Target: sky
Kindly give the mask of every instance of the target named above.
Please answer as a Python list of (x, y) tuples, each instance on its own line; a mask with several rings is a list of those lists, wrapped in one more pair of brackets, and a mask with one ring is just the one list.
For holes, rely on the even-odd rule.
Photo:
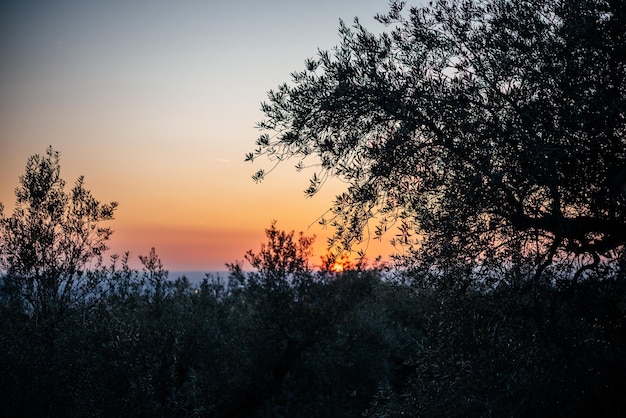
[[(5, 214), (11, 214), (15, 200), (14, 191), (29, 155), (44, 153), (49, 144), (61, 153), (61, 174), (69, 189), (80, 174), (85, 176), (86, 186), (102, 202), (119, 201), (114, 220), (107, 224), (113, 228), (109, 254), (130, 251), (133, 263), (153, 246), (168, 270), (224, 271), (224, 264), (239, 261), (248, 249), (257, 250), (264, 241), (264, 230), (276, 219), (278, 229), (316, 235), (315, 256), (325, 254), (325, 243), (332, 230), (323, 229), (315, 222), (330, 207), (333, 198), (345, 185), (332, 181), (314, 198), (304, 198), (310, 172), (296, 173), (291, 161), (280, 166), (258, 185), (250, 177), (260, 168), (270, 169), (270, 163), (260, 158), (254, 164), (243, 162), (246, 153), (252, 151), (259, 132), (254, 125), (264, 118), (259, 104), (267, 98), (267, 91), (290, 79), (290, 73), (304, 69), (304, 60), (338, 44), (339, 18), (350, 23), (355, 16), (369, 29), (377, 33), (385, 29), (372, 16), (388, 9), (387, 0), (242, 0), (238, 1), (82, 0), (20, 0), (0, 3), (0, 200), (5, 206)], [(392, 247), (372, 240), (367, 245), (367, 258), (387, 257)]]

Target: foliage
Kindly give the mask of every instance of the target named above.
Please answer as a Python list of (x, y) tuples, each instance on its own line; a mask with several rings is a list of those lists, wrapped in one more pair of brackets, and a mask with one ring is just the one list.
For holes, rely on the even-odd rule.
[[(504, 266), (524, 266), (526, 279), (547, 279), (547, 269), (577, 282), (593, 270), (622, 260), (626, 235), (626, 53), (626, 14), (623, 2), (609, 0), (501, 1), (440, 0), (404, 11), (404, 2), (391, 1), (390, 13), (376, 17), (390, 28), (379, 35), (369, 32), (356, 19), (352, 29), (341, 22), (339, 46), (307, 61), (305, 70), (292, 74), (292, 82), (269, 92), (269, 102), (261, 105), (266, 118), (258, 125), (264, 131), (248, 161), (263, 155), (280, 162), (295, 156), (300, 170), (311, 156), (320, 163), (306, 192), (313, 195), (330, 175), (338, 177), (348, 183), (346, 192), (338, 196), (332, 209), (337, 241), (345, 247), (362, 238), (370, 220), (377, 219), (376, 238), (398, 222), (401, 226), (395, 241), (405, 245), (404, 265), (424, 271), (455, 272), (473, 271), (483, 283), (497, 280)], [(260, 181), (264, 173), (262, 169), (254, 177)]]
[(415, 349), (415, 355), (408, 359), (410, 371), (401, 389), (383, 387), (367, 416), (452, 416), (485, 417), (513, 416), (517, 417), (590, 416), (616, 417), (623, 414), (626, 407), (618, 394), (626, 387), (624, 375), (626, 354), (620, 347), (626, 336), (623, 332), (626, 295), (623, 282), (604, 282), (601, 286), (588, 283), (574, 285), (564, 291), (547, 286), (539, 286), (532, 289), (503, 286), (488, 294), (472, 291), (460, 297), (438, 292), (423, 294), (417, 315), (423, 318), (425, 337)]
[(14, 297), (11, 303), (16, 303), (29, 314), (47, 319), (54, 319), (63, 314), (78, 301), (87, 297), (97, 285), (84, 274), (93, 262), (97, 263), (103, 252), (107, 249), (106, 242), (112, 232), (110, 228), (103, 227), (101, 223), (112, 219), (117, 203), (102, 204), (94, 198), (89, 190), (85, 189), (83, 176), (79, 178), (69, 193), (64, 190), (65, 183), (60, 176), (59, 153), (49, 147), (44, 156), (34, 155), (28, 159), (25, 172), (20, 178), (20, 186), (15, 191), (16, 203), (13, 215), (6, 217), (0, 210), (0, 269), (6, 273), (3, 286), (5, 291)]
[[(107, 286), (98, 287), (98, 297), (69, 311), (59, 322), (53, 351), (40, 344), (44, 331), (36, 318), (0, 304), (0, 416), (189, 416), (204, 417), (503, 416), (622, 416), (626, 408), (622, 394), (626, 386), (626, 288), (622, 279), (580, 283), (563, 290), (552, 286), (516, 287), (514, 279), (487, 293), (468, 288), (463, 294), (409, 286), (376, 270), (355, 270), (342, 273), (301, 271), (298, 280), (273, 280), (272, 269), (245, 272), (235, 263), (227, 280), (209, 275), (196, 287), (183, 277), (170, 281), (155, 251), (151, 249), (141, 272), (128, 267), (128, 257), (111, 256), (111, 263), (89, 273)], [(290, 236), (282, 231), (274, 231), (257, 255), (292, 252), (272, 236)]]
[[(294, 231), (288, 232), (276, 229), (276, 221), (273, 221), (269, 229), (266, 229), (265, 232), (268, 242), (262, 244), (258, 254), (250, 250), (246, 253), (245, 258), (258, 273), (264, 277), (267, 286), (275, 285), (285, 280), (296, 279), (298, 275), (306, 274), (311, 271), (309, 264), (309, 260), (312, 254), (311, 248), (315, 237), (305, 237), (301, 231), (296, 241), (294, 238)], [(232, 268), (235, 266), (228, 265)]]

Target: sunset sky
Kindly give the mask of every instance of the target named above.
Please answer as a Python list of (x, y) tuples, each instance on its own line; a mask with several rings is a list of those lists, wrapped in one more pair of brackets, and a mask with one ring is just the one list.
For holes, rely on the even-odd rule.
[[(378, 32), (384, 29), (372, 16), (387, 9), (387, 0), (249, 0), (231, 1), (36, 0), (4, 2), (0, 6), (0, 201), (5, 204), (5, 214), (11, 214), (15, 198), (13, 193), (29, 155), (43, 154), (48, 145), (61, 152), (61, 174), (70, 187), (79, 175), (85, 175), (86, 185), (100, 201), (118, 201), (110, 252), (130, 251), (136, 261), (138, 254), (147, 254), (153, 245), (169, 271), (192, 270), (209, 271), (224, 270), (224, 263), (242, 259), (248, 249), (258, 249), (264, 238), (263, 230), (275, 219), (279, 229), (302, 231), (317, 236), (315, 255), (322, 256), (328, 231), (316, 224), (343, 185), (332, 183), (311, 200), (303, 196), (311, 172), (297, 174), (289, 161), (257, 185), (250, 178), (257, 169), (271, 167), (266, 161), (243, 163), (245, 153), (253, 150), (258, 133), (254, 124), (263, 118), (259, 108), (269, 90), (290, 79), (290, 72), (303, 69), (304, 60), (315, 55), (318, 48), (329, 49), (338, 43), (337, 27), (340, 18), (350, 23), (356, 15), (366, 27)], [(387, 255), (391, 247), (371, 241), (367, 256)]]

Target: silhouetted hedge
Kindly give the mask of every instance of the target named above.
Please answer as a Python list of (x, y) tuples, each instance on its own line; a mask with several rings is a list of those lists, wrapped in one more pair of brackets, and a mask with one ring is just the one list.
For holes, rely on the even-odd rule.
[(124, 288), (110, 286), (99, 295), (76, 306), (57, 323), (34, 317), (2, 304), (0, 327), (0, 416), (134, 416), (268, 417), (441, 416), (623, 416), (626, 411), (626, 330), (626, 295), (623, 279), (579, 283), (568, 288), (500, 286), (491, 291), (467, 290), (462, 294), (397, 283), (377, 271), (351, 271), (341, 274), (308, 272), (300, 274), (297, 282), (286, 277), (267, 287), (261, 273), (233, 272), (226, 285), (208, 277), (197, 289), (181, 278), (172, 284), (159, 275), (160, 292), (138, 272), (127, 271), (125, 276), (109, 271)]

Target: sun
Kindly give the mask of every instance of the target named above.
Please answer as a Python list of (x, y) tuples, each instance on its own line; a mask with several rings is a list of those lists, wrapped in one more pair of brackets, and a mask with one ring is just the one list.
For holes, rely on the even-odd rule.
[(344, 271), (344, 266), (340, 261), (335, 261), (332, 265), (331, 264), (330, 271), (338, 273), (340, 273)]
[(348, 255), (343, 253), (341, 256), (330, 254), (327, 256), (322, 256), (322, 265), (325, 270), (336, 273), (341, 273), (352, 269), (353, 265)]

